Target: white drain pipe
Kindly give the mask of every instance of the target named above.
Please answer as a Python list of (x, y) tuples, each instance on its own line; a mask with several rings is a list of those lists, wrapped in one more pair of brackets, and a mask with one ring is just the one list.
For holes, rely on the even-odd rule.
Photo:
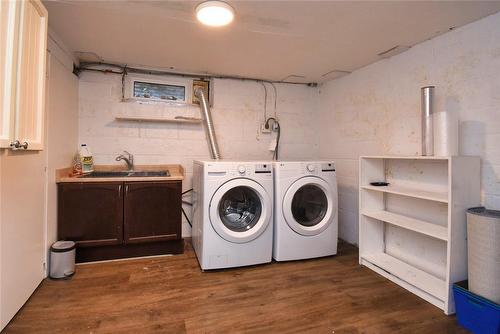
[(199, 99), (200, 103), (200, 108), (204, 117), (204, 122), (211, 155), (213, 159), (219, 160), (221, 157), (217, 143), (215, 131), (211, 115), (210, 109), (207, 102), (203, 88), (197, 87), (194, 92), (195, 96)]

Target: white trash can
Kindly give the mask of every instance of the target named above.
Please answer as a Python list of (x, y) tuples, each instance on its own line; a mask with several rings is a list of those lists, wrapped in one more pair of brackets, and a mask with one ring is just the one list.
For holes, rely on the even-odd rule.
[(50, 251), (50, 272), (49, 274), (50, 278), (58, 279), (71, 277), (75, 272), (75, 256), (76, 246), (75, 242), (71, 241), (57, 241), (51, 246)]

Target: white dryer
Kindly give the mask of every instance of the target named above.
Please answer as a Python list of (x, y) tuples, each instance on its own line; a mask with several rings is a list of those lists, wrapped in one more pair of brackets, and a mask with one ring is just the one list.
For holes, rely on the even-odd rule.
[(273, 163), (275, 192), (274, 223), (274, 235), (273, 258), (278, 261), (296, 260), (333, 255), (337, 253), (338, 221), (338, 199), (335, 167), (333, 161), (282, 161)]
[(192, 236), (193, 246), (202, 270), (225, 268), (252, 265), (271, 262), (272, 258), (273, 226), (273, 177), (272, 164), (268, 162), (249, 162), (219, 161), (194, 161), (193, 172), (193, 217)]

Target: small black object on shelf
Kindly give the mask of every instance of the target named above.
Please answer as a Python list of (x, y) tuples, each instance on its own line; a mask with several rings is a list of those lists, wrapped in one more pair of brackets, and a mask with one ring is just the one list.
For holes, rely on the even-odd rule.
[(371, 182), (370, 185), (375, 186), (387, 186), (390, 184), (387, 182)]

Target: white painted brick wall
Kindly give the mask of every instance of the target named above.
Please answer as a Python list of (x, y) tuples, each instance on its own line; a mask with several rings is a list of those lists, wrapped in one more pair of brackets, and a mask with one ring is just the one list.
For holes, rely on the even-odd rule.
[(496, 14), (415, 46), (406, 52), (360, 69), (347, 76), (320, 86), (319, 115), (320, 122), (323, 126), (319, 140), (321, 157), (334, 159), (337, 163), (340, 204), (339, 228), (340, 237), (350, 242), (358, 242), (358, 159), (360, 155), (380, 154), (411, 155), (420, 153), (420, 86), (436, 85), (436, 111), (445, 110), (457, 113), (460, 119), (460, 151), (462, 155), (479, 155), (482, 159), (482, 202), (490, 208), (500, 209), (500, 14)]
[[(500, 71), (500, 14), (496, 14), (415, 46), (407, 52), (362, 68), (349, 75), (322, 85), (319, 90), (302, 86), (278, 85), (277, 115), (282, 126), (281, 157), (291, 159), (335, 159), (338, 173), (340, 237), (350, 242), (358, 242), (358, 159), (360, 155), (379, 154), (415, 155), (420, 151), (420, 86), (436, 85), (436, 109), (456, 112), (460, 119), (460, 153), (466, 155), (480, 155), (482, 159), (482, 181), (483, 204), (500, 210)], [(142, 124), (131, 122), (118, 122), (113, 119), (116, 114), (172, 117), (181, 110), (161, 104), (120, 103), (121, 84), (119, 76), (94, 73), (83, 73), (80, 80), (79, 103), (79, 141), (91, 145), (97, 164), (115, 164), (114, 157), (125, 148), (135, 154), (137, 164), (182, 163), (187, 173), (184, 189), (191, 188), (192, 160), (209, 158), (208, 148), (201, 125), (175, 124)], [(260, 83), (231, 80), (216, 80), (213, 115), (223, 157), (229, 159), (270, 159), (272, 154), (268, 150), (271, 136), (258, 134), (259, 124), (263, 121), (264, 91)], [(200, 116), (197, 106), (181, 109), (185, 116)], [(268, 116), (273, 113), (273, 89), (268, 86)], [(184, 235), (189, 235), (189, 230), (184, 223)]]
[[(87, 72), (83, 72), (79, 82), (79, 142), (88, 144), (92, 150), (96, 164), (117, 164), (114, 159), (122, 150), (127, 150), (134, 154), (136, 164), (181, 163), (186, 171), (186, 179), (183, 184), (184, 191), (191, 187), (192, 163), (193, 159), (210, 159), (209, 152), (202, 125), (158, 123), (143, 123), (116, 121), (114, 115), (123, 114), (141, 116), (172, 117), (179, 114), (189, 116), (200, 117), (199, 106), (181, 107), (170, 107), (165, 103), (145, 104), (121, 102), (121, 78), (116, 75)], [(258, 133), (259, 125), (264, 119), (264, 90), (261, 84), (250, 81), (228, 80), (215, 80), (213, 117), (222, 156), (226, 159), (244, 160), (253, 159), (272, 159), (272, 153), (268, 150), (271, 140), (271, 135)], [(313, 126), (309, 126), (313, 121), (318, 100), (318, 89), (292, 85), (276, 85), (278, 94), (277, 107), (277, 115), (282, 128), (282, 135), (280, 143), (280, 158), (289, 159), (317, 158), (319, 150), (318, 145), (318, 131)], [(274, 91), (268, 84), (268, 116), (274, 113)], [(183, 227), (183, 236), (190, 236), (190, 231), (186, 222)]]

